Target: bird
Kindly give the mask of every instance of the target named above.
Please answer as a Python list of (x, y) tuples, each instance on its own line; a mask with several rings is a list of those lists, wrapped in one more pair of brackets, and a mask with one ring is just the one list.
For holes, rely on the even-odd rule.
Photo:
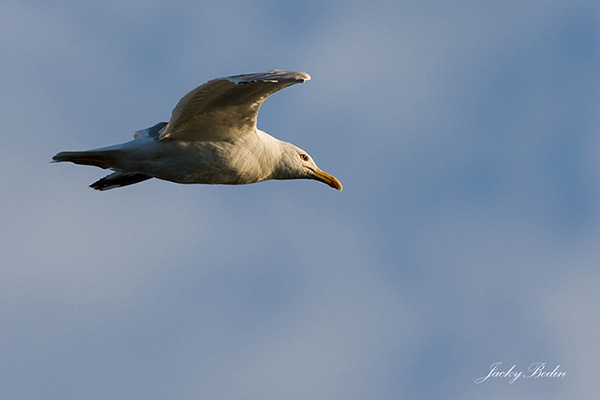
[(274, 70), (267, 72), (237, 75), (211, 80), (194, 89), (181, 98), (172, 111), (170, 120), (135, 132), (134, 140), (116, 145), (84, 151), (61, 151), (53, 157), (52, 162), (69, 162), (109, 169), (114, 172), (89, 185), (94, 189), (101, 191), (132, 185), (153, 178), (183, 184), (220, 184), (235, 185), (255, 183), (267, 180), (302, 179), (311, 179), (323, 182), (333, 188), (342, 191), (342, 184), (338, 179), (320, 169), (308, 153), (295, 145), (278, 139), (257, 128), (257, 116), (261, 105), (272, 94), (286, 87), (311, 80), (310, 74), (302, 72)]

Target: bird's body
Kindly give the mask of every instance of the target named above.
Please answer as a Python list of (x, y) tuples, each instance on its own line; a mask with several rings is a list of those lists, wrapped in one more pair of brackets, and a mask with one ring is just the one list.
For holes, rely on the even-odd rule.
[(69, 161), (79, 164), (111, 169), (115, 172), (90, 185), (95, 189), (104, 190), (128, 185), (153, 178), (179, 183), (224, 184), (247, 184), (272, 179), (293, 179), (304, 178), (320, 180), (341, 191), (341, 183), (334, 177), (321, 171), (307, 153), (292, 144), (279, 140), (256, 128), (256, 115), (261, 104), (272, 93), (290, 85), (310, 79), (306, 73), (279, 71), (272, 71), (268, 73), (243, 75), (213, 80), (197, 88), (183, 97), (175, 108), (169, 123), (163, 122), (135, 133), (134, 140), (121, 144), (93, 150), (73, 152), (62, 152), (53, 157), (54, 162)]

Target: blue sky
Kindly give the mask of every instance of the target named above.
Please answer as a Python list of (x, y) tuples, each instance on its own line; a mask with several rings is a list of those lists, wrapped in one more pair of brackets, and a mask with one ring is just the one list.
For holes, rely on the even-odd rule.
[[(32, 2), (8, 0), (0, 8), (0, 47), (3, 57), (0, 78), (0, 110), (4, 130), (0, 174), (4, 194), (0, 215), (0, 321), (0, 397), (19, 399), (230, 399), (389, 399), (412, 398), (501, 399), (591, 398), (600, 391), (595, 369), (600, 353), (596, 334), (600, 329), (599, 215), (600, 179), (600, 5), (593, 1), (419, 2), (314, 1), (299, 3), (248, 1), (191, 2), (151, 1)], [(260, 110), (259, 128), (308, 150), (322, 168), (338, 177), (345, 186), (341, 194), (315, 181), (266, 182), (249, 186), (185, 186), (155, 180), (101, 194), (86, 187), (106, 171), (48, 162), (57, 151), (100, 147), (130, 140), (134, 131), (167, 119), (180, 96), (213, 77), (276, 69), (306, 70), (314, 79), (273, 95)], [(474, 384), (496, 361), (523, 371), (537, 361), (567, 372), (564, 378), (520, 379), (510, 385), (505, 377)]]

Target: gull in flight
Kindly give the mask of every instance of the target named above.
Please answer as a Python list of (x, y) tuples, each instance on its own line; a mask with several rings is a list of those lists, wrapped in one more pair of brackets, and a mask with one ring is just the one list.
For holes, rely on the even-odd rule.
[(262, 102), (272, 94), (286, 87), (310, 80), (310, 76), (302, 72), (273, 70), (265, 73), (239, 75), (211, 80), (188, 93), (176, 104), (169, 122), (162, 122), (134, 133), (134, 140), (122, 144), (85, 151), (63, 151), (53, 157), (54, 162), (67, 161), (82, 165), (90, 165), (113, 170), (111, 174), (91, 184), (92, 188), (101, 191), (134, 184), (153, 178), (179, 183), (224, 184), (247, 184), (272, 179), (314, 179), (325, 183), (335, 189), (342, 190), (342, 185), (338, 179), (321, 170), (307, 152), (290, 143), (282, 141), (257, 128), (257, 115)]

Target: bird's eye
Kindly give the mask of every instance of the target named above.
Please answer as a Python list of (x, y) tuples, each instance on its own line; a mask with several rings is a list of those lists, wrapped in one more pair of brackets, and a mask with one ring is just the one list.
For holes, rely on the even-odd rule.
[(300, 154), (300, 158), (304, 161), (308, 161), (309, 159), (308, 155), (304, 154)]

